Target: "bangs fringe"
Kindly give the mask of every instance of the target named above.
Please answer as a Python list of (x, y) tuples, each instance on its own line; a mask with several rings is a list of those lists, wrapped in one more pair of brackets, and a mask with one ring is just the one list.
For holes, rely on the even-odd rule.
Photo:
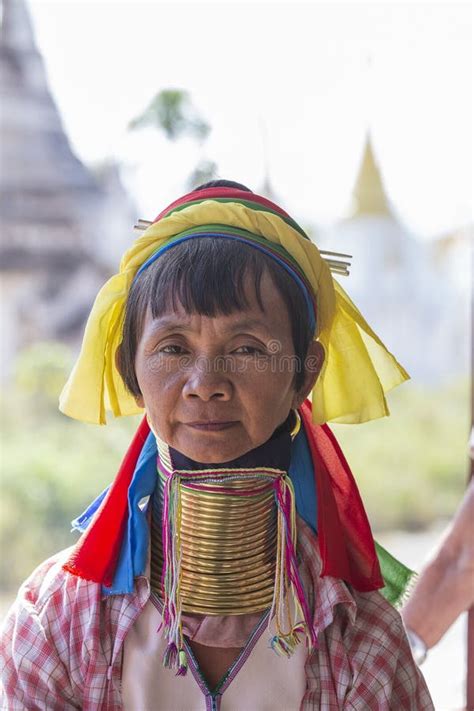
[(264, 311), (261, 295), (261, 280), (265, 264), (260, 254), (250, 247), (239, 242), (233, 243), (229, 240), (214, 241), (196, 238), (176, 247), (157, 261), (157, 266), (153, 271), (147, 303), (154, 318), (159, 317), (171, 307), (175, 310), (180, 304), (187, 313), (195, 313), (210, 317), (225, 315), (248, 308), (249, 304), (246, 296), (244, 283), (247, 278), (252, 279), (257, 300), (260, 308)]

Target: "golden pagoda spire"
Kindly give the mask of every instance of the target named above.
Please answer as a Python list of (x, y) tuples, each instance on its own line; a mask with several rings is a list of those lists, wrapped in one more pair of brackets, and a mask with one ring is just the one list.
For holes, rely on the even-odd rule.
[(348, 218), (352, 218), (365, 215), (381, 215), (392, 216), (390, 205), (384, 186), (380, 170), (374, 155), (370, 133), (368, 133), (366, 139), (362, 160), (352, 193), (352, 203)]

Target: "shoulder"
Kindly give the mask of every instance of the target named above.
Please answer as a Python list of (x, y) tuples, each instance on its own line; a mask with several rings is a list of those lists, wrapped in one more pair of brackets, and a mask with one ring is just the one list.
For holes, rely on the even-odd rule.
[(52, 649), (65, 650), (80, 657), (90, 654), (90, 646), (95, 644), (92, 639), (99, 629), (102, 591), (99, 584), (83, 580), (63, 570), (63, 566), (70, 552), (70, 548), (56, 554), (39, 565), (20, 587), (15, 601), (7, 614), (2, 627), (2, 646), (8, 646), (29, 654), (29, 644), (41, 642), (44, 646)]
[(343, 628), (344, 646), (350, 658), (354, 669), (361, 673), (370, 668), (376, 668), (380, 679), (385, 675), (387, 684), (389, 678), (393, 679), (400, 662), (410, 667), (412, 675), (417, 671), (412, 659), (400, 613), (377, 591), (363, 593), (350, 589), (355, 603), (355, 613), (350, 623)]
[(40, 564), (20, 588), (16, 599), (6, 616), (2, 626), (0, 642), (0, 662), (2, 670), (0, 690), (0, 698), (5, 709), (44, 708), (77, 708), (83, 693), (84, 683), (90, 663), (97, 657), (99, 642), (101, 586), (75, 577), (63, 570), (62, 566), (69, 553), (66, 549)]
[(100, 584), (84, 580), (65, 571), (63, 567), (70, 554), (72, 548), (68, 548), (54, 555), (41, 563), (24, 582), (19, 590), (15, 605), (23, 605), (40, 615), (45, 613), (48, 607), (53, 605), (57, 614), (72, 607), (77, 611), (78, 605), (83, 600), (90, 604), (100, 603), (102, 591)]
[(366, 635), (371, 638), (375, 637), (381, 643), (389, 642), (399, 645), (401, 640), (405, 638), (405, 632), (402, 620), (399, 611), (390, 603), (389, 603), (379, 591), (366, 592), (366, 593), (356, 591), (351, 588), (351, 593), (354, 599), (356, 606), (356, 614), (353, 627), (356, 633)]
[(349, 624), (340, 626), (342, 642), (348, 659), (352, 678), (351, 688), (347, 695), (345, 708), (357, 710), (362, 702), (366, 702), (364, 707), (383, 711), (394, 708), (406, 711), (433, 711), (433, 705), (423, 677), (413, 659), (400, 613), (377, 591), (362, 593), (350, 589), (355, 603), (355, 614)]
[(413, 659), (400, 613), (377, 591), (366, 593), (352, 591), (356, 604), (356, 614), (353, 624), (348, 627), (345, 636), (344, 643), (352, 669), (353, 677), (353, 687), (347, 699), (347, 708), (356, 709), (362, 698), (367, 704), (367, 708), (386, 709), (396, 708), (411, 711), (433, 711), (433, 705), (424, 678)]

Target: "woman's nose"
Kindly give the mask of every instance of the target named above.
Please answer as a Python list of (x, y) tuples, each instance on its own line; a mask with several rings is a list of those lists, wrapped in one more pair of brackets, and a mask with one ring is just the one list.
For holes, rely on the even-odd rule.
[(212, 359), (197, 359), (188, 374), (183, 390), (183, 396), (187, 398), (193, 398), (198, 397), (206, 402), (212, 398), (222, 400), (230, 400), (232, 393), (232, 385), (223, 368), (218, 358), (215, 363)]

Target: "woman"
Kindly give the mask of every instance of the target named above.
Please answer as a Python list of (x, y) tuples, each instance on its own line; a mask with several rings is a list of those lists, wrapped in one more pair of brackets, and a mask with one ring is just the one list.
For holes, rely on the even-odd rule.
[[(372, 331), (331, 274), (345, 272), (347, 265), (338, 254), (323, 257), (297, 224), (284, 210), (237, 183), (218, 181), (204, 185), (172, 204), (151, 223), (138, 224), (145, 230), (122, 259), (120, 270), (100, 291), (88, 321), (81, 354), (61, 396), (61, 411), (84, 421), (104, 424), (108, 407), (116, 417), (145, 410), (146, 415), (110, 488), (74, 523), (84, 533), (75, 547), (45, 562), (24, 585), (4, 627), (4, 708), (9, 709), (125, 709), (129, 711), (208, 709), (432, 709), (429, 693), (413, 661), (398, 613), (377, 591), (385, 586), (370, 529), (351, 473), (326, 421), (356, 423), (388, 414), (384, 392), (408, 377)], [(404, 570), (379, 549), (383, 562), (402, 575)]]

